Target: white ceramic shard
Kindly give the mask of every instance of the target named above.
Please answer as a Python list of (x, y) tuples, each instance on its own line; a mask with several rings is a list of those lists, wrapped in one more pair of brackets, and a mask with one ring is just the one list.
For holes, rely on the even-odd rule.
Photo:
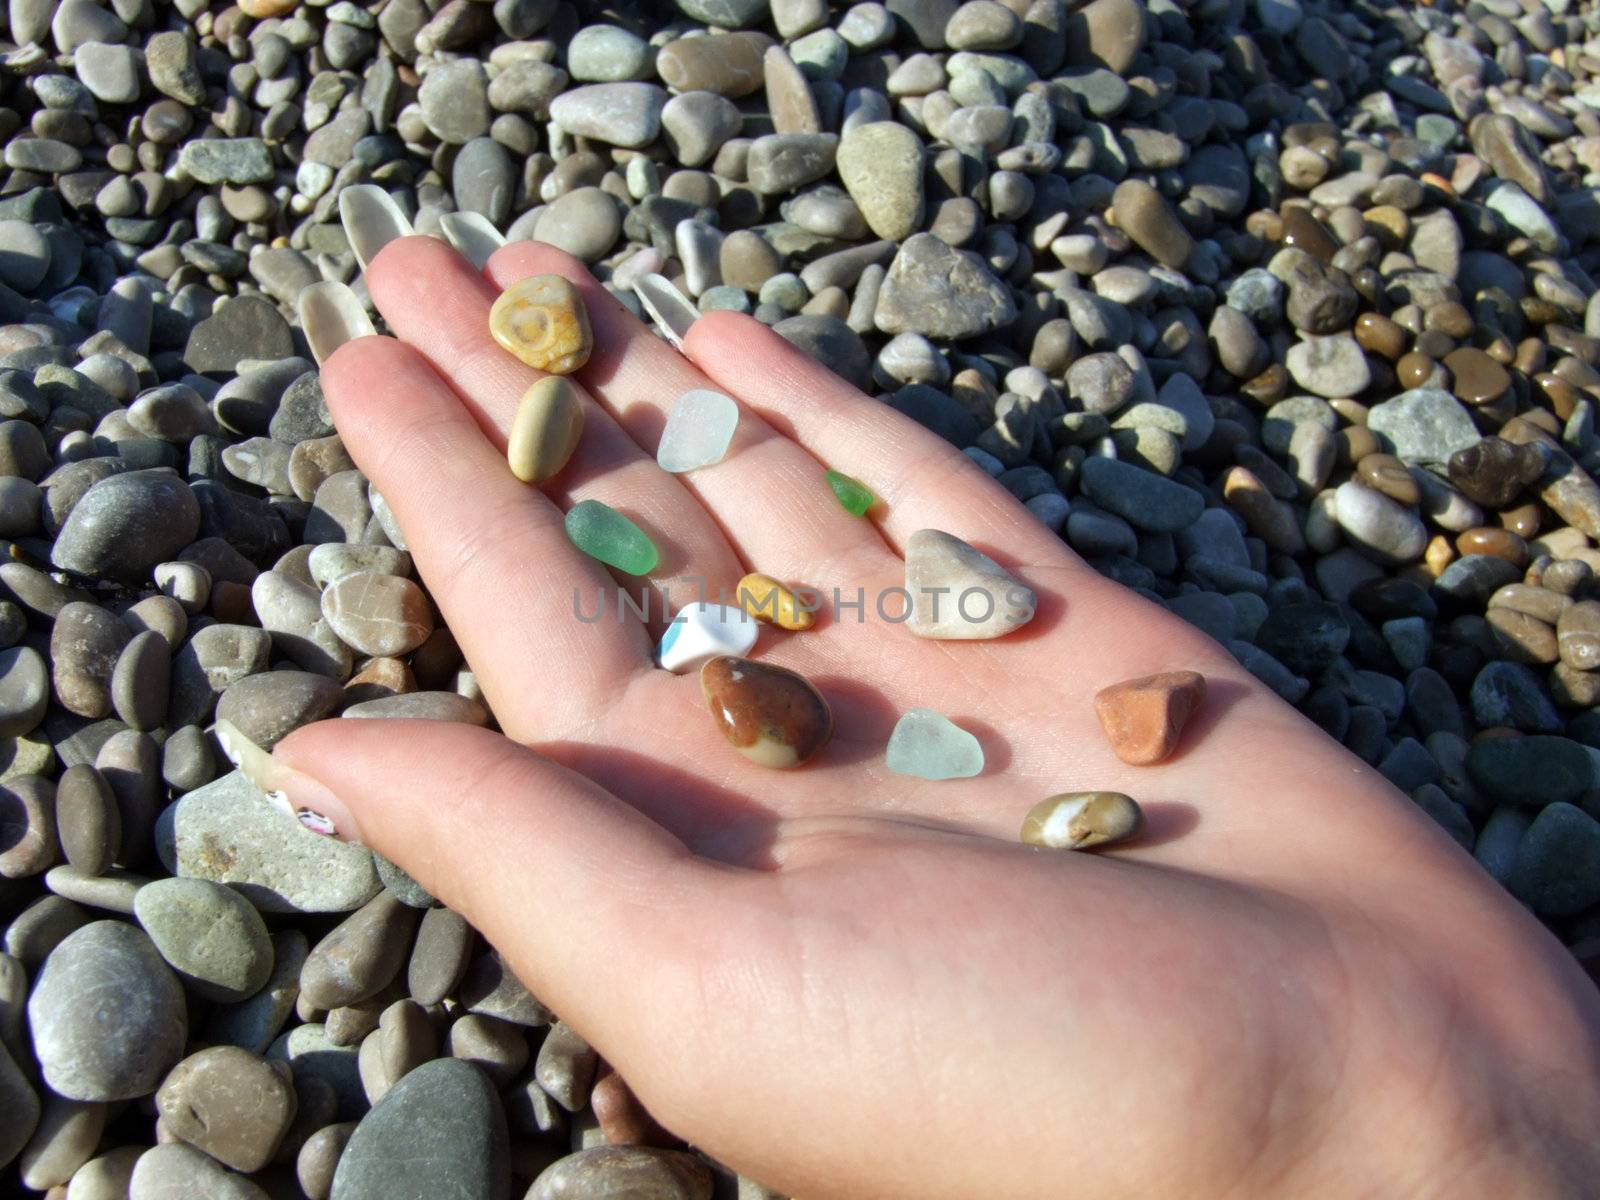
[(443, 214), (440, 218), (441, 230), (449, 243), (478, 269), (482, 270), (496, 250), (506, 244), (506, 239), (483, 214), (468, 211)]
[(725, 395), (708, 389), (692, 389), (681, 396), (672, 409), (662, 433), (657, 452), (657, 462), (667, 472), (680, 473), (715, 464), (726, 455), (738, 423), (739, 411), (736, 402)]
[(740, 608), (702, 601), (687, 604), (676, 616), (665, 632), (657, 649), (657, 660), (661, 667), (674, 673), (682, 674), (697, 670), (713, 658), (720, 656), (745, 657), (754, 646), (759, 632), (758, 623)]
[(327, 281), (309, 285), (301, 290), (297, 304), (300, 320), (315, 361), (320, 366), (343, 344), (361, 337), (376, 335), (376, 330), (360, 300), (347, 285), (336, 281)]
[(341, 222), (352, 249), (363, 271), (388, 242), (413, 234), (412, 224), (386, 190), (374, 184), (359, 184), (346, 187), (339, 195), (339, 207)]
[(699, 314), (694, 305), (666, 278), (658, 274), (648, 274), (634, 283), (634, 291), (662, 334), (677, 348), (682, 349), (683, 339)]

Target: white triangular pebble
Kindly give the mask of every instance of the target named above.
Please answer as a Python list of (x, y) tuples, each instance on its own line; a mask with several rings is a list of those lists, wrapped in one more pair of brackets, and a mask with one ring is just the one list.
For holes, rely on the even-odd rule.
[(712, 658), (725, 655), (744, 658), (754, 646), (759, 632), (758, 622), (740, 608), (700, 601), (688, 604), (679, 612), (665, 632), (657, 649), (657, 661), (662, 668), (680, 674), (697, 670)]
[(984, 753), (977, 738), (934, 710), (915, 707), (904, 714), (892, 732), (887, 751), (887, 764), (890, 771), (897, 774), (932, 780), (974, 777), (984, 769)]
[(739, 412), (737, 404), (726, 395), (707, 389), (692, 389), (681, 396), (672, 408), (660, 439), (657, 452), (657, 462), (667, 472), (680, 473), (715, 464), (726, 455), (738, 423)]
[(341, 222), (352, 250), (364, 270), (388, 242), (413, 234), (412, 224), (388, 192), (375, 184), (357, 184), (345, 188), (339, 195), (339, 207)]
[(489, 220), (481, 214), (473, 211), (461, 211), (442, 215), (439, 220), (441, 230), (449, 243), (478, 269), (482, 270), (496, 250), (506, 244), (506, 240)]
[(299, 318), (314, 358), (320, 367), (342, 344), (361, 337), (374, 335), (376, 330), (359, 298), (347, 285), (336, 281), (328, 281), (309, 285), (301, 290), (297, 303)]
[(634, 291), (659, 330), (675, 347), (682, 349), (683, 340), (699, 313), (693, 304), (664, 275), (648, 274), (634, 283)]

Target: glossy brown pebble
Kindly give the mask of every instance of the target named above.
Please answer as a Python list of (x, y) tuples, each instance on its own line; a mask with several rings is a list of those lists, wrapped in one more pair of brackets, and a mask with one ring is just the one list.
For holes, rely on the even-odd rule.
[(1520, 569), (1527, 566), (1530, 556), (1529, 548), (1525, 540), (1508, 530), (1489, 527), (1477, 527), (1463, 532), (1456, 540), (1456, 549), (1464, 557), (1470, 555), (1484, 555), (1504, 559)]
[(1519, 445), (1491, 435), (1452, 454), (1447, 467), (1450, 483), (1476, 503), (1495, 508), (1506, 508), (1531, 484), (1540, 478), (1545, 468), (1544, 455), (1532, 444)]
[(1432, 357), (1418, 351), (1411, 351), (1401, 357), (1396, 364), (1396, 377), (1403, 388), (1410, 389), (1429, 385), (1434, 382), (1439, 370), (1439, 365)]
[(1579, 671), (1592, 671), (1600, 668), (1600, 601), (1581, 601), (1570, 606), (1561, 613), (1556, 627), (1559, 657), (1569, 668)]
[(1409, 339), (1405, 330), (1390, 318), (1377, 313), (1367, 312), (1358, 317), (1354, 326), (1354, 336), (1363, 349), (1393, 362), (1399, 359), (1404, 352)]
[(1538, 503), (1527, 503), (1499, 511), (1496, 515), (1497, 524), (1525, 539), (1531, 539), (1537, 535), (1541, 527), (1541, 509)]
[(708, 707), (726, 737), (745, 757), (762, 766), (784, 769), (800, 766), (827, 745), (834, 731), (831, 709), (817, 690), (797, 672), (731, 656), (720, 656), (705, 663), (700, 676)]
[(1504, 395), (1510, 386), (1510, 376), (1504, 367), (1483, 351), (1472, 347), (1459, 347), (1444, 357), (1443, 364), (1452, 374), (1453, 380), (1452, 390), (1458, 399), (1473, 405), (1488, 403)]
[(1098, 692), (1094, 701), (1097, 717), (1113, 750), (1122, 761), (1135, 765), (1150, 765), (1166, 760), (1176, 748), (1185, 724), (1203, 701), (1206, 689), (1204, 677), (1197, 672), (1184, 670), (1158, 674), (1117, 683)]
[(1281, 211), (1282, 225), (1282, 246), (1300, 248), (1324, 263), (1330, 261), (1339, 249), (1339, 242), (1332, 232), (1307, 209), (1299, 206), (1287, 206)]
[(1143, 826), (1143, 811), (1131, 797), (1118, 792), (1078, 792), (1055, 795), (1034, 806), (1023, 819), (1020, 838), (1025, 844), (1054, 849), (1086, 849), (1122, 841), (1134, 836)]
[(1413, 506), (1420, 502), (1420, 488), (1409, 470), (1399, 458), (1386, 453), (1376, 453), (1364, 456), (1359, 462), (1357, 469), (1358, 477), (1376, 490), (1404, 505)]

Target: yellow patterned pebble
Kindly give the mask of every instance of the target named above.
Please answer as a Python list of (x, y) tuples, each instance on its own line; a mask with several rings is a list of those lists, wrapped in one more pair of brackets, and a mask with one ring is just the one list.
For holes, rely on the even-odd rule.
[(784, 629), (797, 631), (810, 628), (814, 622), (814, 611), (804, 603), (796, 593), (772, 577), (759, 573), (750, 573), (741, 579), (737, 588), (738, 605), (746, 612), (758, 620), (775, 624)]
[(559, 375), (573, 374), (587, 362), (594, 344), (584, 301), (570, 281), (558, 275), (535, 275), (519, 281), (504, 291), (492, 306), (489, 323), (492, 335), (501, 346), (532, 367)]
[(581, 396), (573, 382), (558, 376), (549, 376), (533, 384), (521, 399), (508, 437), (507, 456), (512, 472), (523, 482), (541, 484), (557, 475), (567, 463), (578, 445), (584, 427), (584, 413)]

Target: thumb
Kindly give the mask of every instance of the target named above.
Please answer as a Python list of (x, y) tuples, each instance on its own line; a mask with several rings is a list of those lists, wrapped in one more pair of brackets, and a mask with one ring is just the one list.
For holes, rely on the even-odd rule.
[[(337, 720), (302, 727), (266, 753), (226, 722), (217, 722), (218, 739), (247, 778), (293, 810), (308, 828), (365, 845), (392, 860), (484, 934), (540, 999), (601, 1044), (628, 1033), (635, 1037), (661, 1017), (661, 993), (641, 979), (669, 967), (659, 948), (673, 945), (693, 914), (700, 913), (721, 873), (645, 816), (596, 784), (493, 731), (435, 720)], [(637, 1003), (637, 1014), (617, 1009)]]

